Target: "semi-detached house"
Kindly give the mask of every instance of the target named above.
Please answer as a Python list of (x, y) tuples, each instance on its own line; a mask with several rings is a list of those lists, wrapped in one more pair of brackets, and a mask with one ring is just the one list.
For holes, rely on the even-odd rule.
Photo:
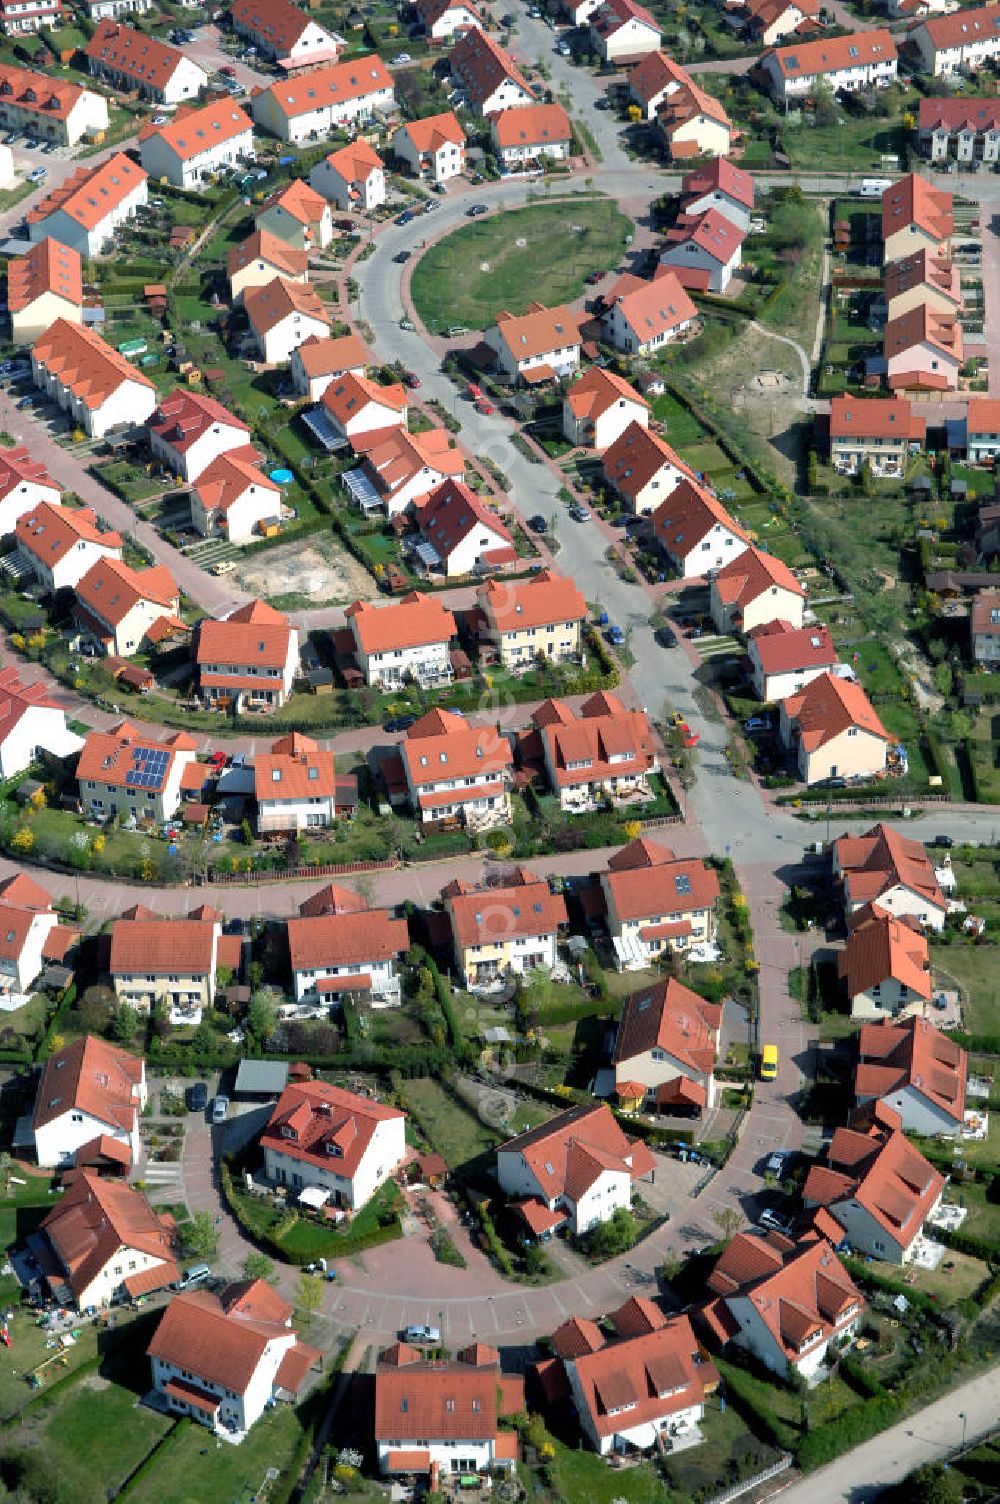
[(410, 946), (407, 920), (394, 917), (388, 910), (367, 910), (344, 913), (291, 918), (286, 926), (295, 998), (298, 1006), (339, 1006), (346, 993), (367, 1001), (375, 1008), (397, 1005), (401, 998), (401, 981), (397, 965)]
[(318, 403), (332, 382), (348, 374), (358, 377), (363, 377), (371, 357), (365, 345), (355, 333), (335, 337), (311, 336), (293, 351), (290, 359), (289, 372), (293, 387), (297, 395)]
[(0, 0), (0, 31), (9, 36), (23, 35), (36, 32), (45, 26), (58, 26), (64, 14), (63, 0)]
[(935, 256), (945, 258), (950, 257), (952, 237), (954, 233), (954, 196), (950, 193), (935, 187), (920, 175), (911, 173), (898, 180), (883, 192), (881, 221), (884, 264), (894, 262), (918, 249), (925, 249)]
[(890, 31), (877, 28), (842, 37), (818, 39), (768, 51), (760, 60), (760, 67), (767, 89), (778, 102), (786, 102), (810, 94), (818, 80), (825, 80), (835, 92), (887, 87), (896, 81), (898, 60), (896, 45)]
[(559, 663), (576, 657), (581, 653), (582, 626), (587, 614), (586, 600), (573, 580), (550, 570), (542, 570), (526, 581), (501, 582), (493, 580), (484, 583), (477, 592), (477, 601), (483, 620), (482, 639), (492, 646), (504, 667), (516, 671), (534, 668), (540, 656)]
[(838, 975), (850, 1003), (852, 1018), (904, 1018), (915, 1012), (921, 1015), (932, 994), (932, 976), (927, 939), (912, 916), (897, 917), (878, 903), (871, 902), (847, 915), (848, 935), (846, 944), (838, 959)]
[(784, 747), (793, 754), (800, 778), (809, 786), (834, 777), (853, 779), (874, 777), (884, 772), (889, 748), (893, 741), (860, 684), (827, 671), (812, 679), (800, 690), (786, 697), (780, 704), (779, 734)]
[(117, 998), (144, 1014), (152, 1014), (159, 1005), (167, 1007), (171, 1024), (198, 1025), (204, 1010), (213, 1006), (216, 994), (216, 970), (222, 962), (221, 917), (217, 911), (206, 906), (185, 917), (160, 918), (138, 905), (112, 925), (109, 971)]
[(684, 177), (681, 189), (681, 209), (686, 215), (697, 216), (712, 208), (727, 218), (743, 232), (748, 232), (755, 203), (755, 187), (752, 175), (725, 158), (720, 156)]
[(620, 64), (634, 61), (660, 48), (662, 37), (658, 24), (650, 12), (633, 0), (602, 0), (589, 17), (590, 38), (593, 48), (605, 62)]
[(327, 136), (333, 128), (372, 118), (375, 113), (388, 114), (395, 109), (394, 79), (378, 56), (370, 55), (282, 80), (254, 95), (250, 106), (256, 124), (282, 140), (295, 144)]
[(57, 1303), (83, 1312), (125, 1301), (133, 1301), (176, 1283), (181, 1278), (174, 1251), (175, 1222), (171, 1214), (156, 1214), (143, 1193), (118, 1180), (103, 1177), (95, 1168), (76, 1168), (65, 1173), (60, 1201), (47, 1213), (35, 1234), (28, 1237), (28, 1247), (36, 1256), (49, 1297)]
[(480, 574), (516, 564), (518, 558), (514, 538), (495, 509), (460, 480), (448, 479), (434, 489), (423, 504), (414, 510), (414, 519), (422, 539), (415, 547), (412, 556), (418, 565), (430, 571), (439, 571), (447, 578), (456, 578), (475, 573)]
[(559, 932), (568, 919), (564, 897), (551, 892), (548, 884), (524, 867), (516, 868), (502, 887), (479, 888), (455, 879), (441, 891), (458, 972), (470, 989), (488, 989), (509, 976), (523, 976), (539, 968), (552, 970), (557, 962)]
[(450, 478), (461, 480), (464, 476), (464, 458), (452, 435), (445, 428), (433, 428), (422, 432), (410, 433), (402, 426), (360, 436), (353, 444), (356, 449), (365, 449), (361, 468), (344, 475), (345, 486), (365, 512), (383, 508), (390, 519), (407, 510), (418, 510), (435, 489)]
[(230, 10), (234, 32), (253, 45), (261, 56), (274, 61), (286, 71), (334, 62), (344, 46), (343, 39), (322, 26), (291, 0), (233, 0)]
[(353, 775), (337, 773), (334, 752), (321, 749), (313, 739), (295, 731), (273, 742), (269, 752), (258, 752), (253, 763), (253, 791), (257, 814), (257, 831), (262, 835), (308, 831), (330, 827), (339, 818), (350, 819), (356, 811), (358, 799), (357, 780)]
[(49, 941), (58, 926), (59, 917), (52, 907), (49, 894), (21, 873), (0, 885), (0, 998), (6, 1011), (23, 1005), (48, 959), (58, 959), (58, 941), (69, 936), (67, 931)]
[(311, 336), (322, 337), (329, 333), (332, 320), (325, 305), (314, 288), (277, 275), (265, 285), (249, 287), (244, 296), (244, 305), (251, 333), (255, 339), (259, 353), (268, 364), (283, 364), (288, 362), (293, 351)]
[(668, 159), (679, 163), (694, 157), (718, 157), (729, 153), (737, 134), (730, 118), (721, 101), (696, 84), (693, 78), (687, 77), (679, 87), (670, 91), (658, 106), (652, 122), (653, 141), (661, 144)]
[(627, 274), (618, 280), (605, 296), (605, 307), (601, 321), (605, 337), (616, 349), (628, 354), (647, 354), (684, 335), (691, 327), (697, 316), (697, 309), (672, 268), (661, 267), (656, 276), (649, 281)]
[(668, 495), (652, 513), (653, 538), (681, 579), (704, 577), (736, 558), (750, 545), (749, 535), (730, 515), (714, 495), (683, 475)]
[[(722, 1015), (722, 1005), (707, 1002), (672, 976), (624, 999), (613, 1051), (615, 1091), (619, 1101), (663, 1113), (710, 1110), (715, 1104), (714, 1065), (718, 1049)], [(697, 874), (709, 909), (715, 905), (707, 893), (711, 885)]]
[(966, 423), (966, 436), (967, 456), (970, 463), (991, 463), (1000, 453), (1000, 400), (975, 396), (970, 396), (967, 408)]
[(54, 594), (60, 590), (75, 587), (93, 563), (102, 558), (121, 559), (123, 543), (117, 532), (100, 532), (96, 515), (90, 508), (68, 508), (44, 502), (19, 518), (15, 528), (15, 535), (19, 560), (48, 593)]
[(8, 291), (7, 298), (14, 344), (32, 343), (59, 318), (79, 325), (83, 320), (82, 260), (78, 251), (47, 235), (23, 256), (10, 259), (7, 264)]
[(414, 11), (430, 42), (440, 42), (448, 40), (456, 34), (474, 28), (483, 28), (483, 17), (479, 10), (467, 0), (415, 0)]
[(77, 583), (73, 608), (74, 618), (82, 634), (101, 645), (103, 651), (123, 657), (135, 655), (148, 641), (147, 635), (157, 622), (184, 631), (184, 625), (179, 618), (180, 591), (168, 568), (164, 564), (135, 569), (113, 556), (96, 560)]
[(512, 775), (512, 754), (508, 740), (499, 735), (495, 727), (473, 727), (460, 715), (434, 708), (418, 719), (408, 731), (400, 749), (409, 802), (423, 824), (464, 822), (469, 828), (482, 828), (504, 822), (510, 814), (509, 787)]
[(858, 1033), (858, 1058), (853, 1083), (857, 1108), (876, 1101), (898, 1113), (903, 1130), (926, 1136), (957, 1136), (963, 1131), (968, 1067), (967, 1051), (941, 1033), (930, 1020), (912, 1015), (900, 1023), (887, 1019), (865, 1024)]
[(733, 275), (741, 264), (744, 231), (728, 217), (713, 207), (696, 214), (682, 213), (666, 235), (660, 253), (660, 264), (670, 268), (683, 288), (717, 295), (726, 293)]
[(104, 1146), (116, 1145), (127, 1167), (140, 1164), (142, 1153), (140, 1118), (148, 1099), (144, 1060), (97, 1038), (86, 1034), (49, 1054), (42, 1069), (31, 1121), (36, 1161), (41, 1168), (72, 1167), (80, 1152), (96, 1148), (103, 1140)]
[(450, 683), (453, 677), (449, 648), (456, 632), (455, 616), (435, 597), (413, 591), (394, 604), (378, 607), (369, 602), (357, 601), (348, 608), (346, 618), (354, 639), (356, 659), (367, 684), (386, 689), (397, 689), (409, 678), (425, 688)]
[(672, 851), (647, 838), (638, 837), (629, 842), (609, 859), (607, 870), (599, 876), (616, 966), (619, 970), (644, 969), (673, 951), (682, 952), (714, 940), (719, 886), (716, 874), (699, 859), (677, 859)]
[(578, 320), (565, 305), (550, 308), (536, 301), (529, 304), (525, 314), (517, 317), (504, 310), (497, 314), (495, 324), (484, 332), (484, 340), (495, 355), (497, 365), (505, 377), (516, 384), (532, 385), (565, 377), (579, 367), (581, 340)]
[(923, 845), (902, 835), (886, 823), (879, 823), (861, 835), (841, 837), (831, 845), (833, 879), (842, 889), (846, 916), (872, 901), (898, 917), (911, 916), (922, 928), (938, 931), (944, 927), (948, 906), (931, 862)]
[(60, 759), (68, 758), (82, 747), (82, 739), (67, 727), (65, 710), (51, 698), (45, 684), (40, 681), (25, 683), (20, 679), (18, 669), (12, 666), (0, 669), (0, 778), (7, 779), (25, 771), (45, 753)]
[(213, 461), (226, 452), (244, 450), (249, 446), (250, 428), (210, 395), (179, 386), (162, 401), (147, 423), (151, 454), (161, 465), (190, 483), (195, 482)]
[(536, 104), (528, 106), (506, 109), (490, 117), (490, 135), (496, 154), (504, 166), (511, 167), (541, 159), (562, 160), (570, 156), (572, 141), (572, 127), (566, 113), (559, 104)]
[(169, 820), (179, 808), (182, 773), (187, 764), (195, 760), (195, 742), (182, 731), (163, 739), (150, 735), (125, 720), (109, 731), (92, 730), (86, 737), (77, 766), (76, 774), (81, 807), (86, 818), (102, 821), (115, 817), (159, 823)]
[(835, 670), (838, 663), (837, 652), (828, 628), (820, 623), (796, 629), (787, 621), (776, 619), (752, 629), (747, 636), (747, 646), (755, 694), (762, 702), (774, 704), (801, 690), (815, 678)]
[(962, 365), (965, 357), (962, 325), (954, 313), (941, 313), (925, 302), (887, 322), (883, 334), (883, 349), (886, 361), (888, 384), (891, 390), (941, 391), (957, 389)]
[(564, 437), (572, 446), (583, 445), (601, 453), (610, 447), (633, 422), (647, 428), (651, 405), (626, 379), (611, 370), (595, 365), (571, 384), (563, 399), (562, 420)]
[(50, 477), (43, 463), (33, 459), (27, 447), (17, 446), (8, 448), (0, 447), (0, 538), (10, 534), (21, 516), (43, 502), (56, 506), (60, 503), (61, 489)]
[(290, 183), (266, 200), (256, 212), (254, 218), (255, 228), (267, 230), (300, 249), (325, 249), (335, 236), (331, 206), (302, 179), (293, 179)]
[(406, 1155), (405, 1115), (397, 1109), (317, 1080), (289, 1085), (281, 1095), (260, 1138), (267, 1179), (296, 1193), (308, 1187), (327, 1192), (334, 1206), (357, 1213), (393, 1173)]
[(710, 584), (710, 614), (719, 633), (738, 631), (745, 636), (755, 627), (775, 619), (787, 620), (794, 628), (802, 627), (806, 591), (788, 567), (779, 559), (752, 545), (718, 572)]
[(426, 1361), (420, 1351), (401, 1342), (380, 1353), (375, 1375), (374, 1433), (380, 1472), (389, 1476), (412, 1475), (451, 1479), (515, 1467), (518, 1449), (517, 1431), (499, 1424), (501, 1416), (512, 1416), (525, 1410), (523, 1377), (500, 1375), (500, 1353), (479, 1341), (458, 1352), (454, 1361)]
[(190, 493), (192, 526), (205, 537), (223, 536), (231, 543), (243, 545), (252, 541), (264, 523), (279, 518), (281, 510), (281, 488), (259, 469), (260, 457), (250, 446), (222, 453), (202, 470)]
[(383, 161), (376, 150), (361, 138), (334, 151), (312, 168), (309, 174), (309, 184), (343, 212), (356, 211), (371, 214), (386, 201), (386, 181)]
[(6, 65), (0, 67), (0, 125), (6, 130), (24, 131), (37, 138), (70, 146), (76, 145), (83, 137), (107, 130), (109, 123), (108, 101), (102, 96), (69, 81), (32, 70)]
[(637, 808), (654, 797), (648, 779), (659, 767), (650, 724), (644, 711), (626, 710), (617, 696), (601, 690), (584, 701), (576, 716), (564, 702), (548, 699), (532, 714), (532, 723), (540, 737), (545, 770), (550, 788), (558, 795), (563, 811), (587, 814), (610, 800), (616, 806), (635, 804)]
[(199, 691), (210, 708), (247, 707), (255, 709), (277, 709), (284, 704), (290, 693), (299, 662), (299, 636), (285, 616), (262, 601), (256, 600), (232, 612), (223, 620), (204, 619), (199, 625), (196, 658), (199, 674)]
[(534, 100), (528, 85), (513, 59), (490, 35), (475, 27), (461, 32), (449, 55), (449, 65), (452, 76), (461, 88), (472, 111), (481, 117), (486, 117), (506, 109), (533, 104)]
[(208, 72), (181, 50), (136, 29), (113, 20), (101, 21), (84, 51), (90, 73), (122, 92), (137, 92), (141, 97), (162, 105), (173, 105), (196, 98), (209, 82)]
[(937, 312), (945, 314), (957, 314), (963, 311), (963, 298), (960, 268), (949, 259), (923, 248), (883, 266), (883, 290), (889, 321), (897, 318), (919, 304), (927, 303)]
[(31, 350), (32, 375), (35, 386), (41, 389), (91, 438), (100, 438), (116, 427), (142, 425), (156, 407), (157, 395), (154, 383), (92, 329), (58, 318), (36, 341)]
[(964, 8), (947, 15), (926, 17), (917, 24), (909, 35), (910, 42), (918, 54), (922, 70), (936, 77), (952, 75), (959, 71), (977, 71), (1000, 54), (1000, 13), (995, 6), (989, 5), (977, 8)]
[(351, 369), (326, 385), (321, 400), (333, 434), (359, 452), (369, 449), (374, 441), (382, 439), (391, 428), (406, 426), (408, 411), (407, 389), (400, 382), (385, 386)]
[(655, 512), (662, 503), (671, 496), (684, 479), (694, 484), (694, 476), (668, 442), (639, 422), (632, 422), (603, 454), (603, 474), (605, 483), (636, 516)]
[(392, 148), (397, 158), (404, 162), (414, 176), (441, 183), (461, 174), (465, 166), (466, 134), (453, 112), (449, 111), (402, 124), (392, 136)]
[(148, 200), (148, 174), (125, 154), (118, 152), (93, 168), (81, 167), (27, 213), (29, 239), (36, 242), (50, 236), (77, 250), (82, 256), (93, 257), (101, 255), (113, 239), (118, 226), (128, 221)]
[(191, 189), (226, 168), (254, 159), (253, 122), (240, 106), (230, 99), (213, 101), (203, 107), (180, 110), (172, 121), (160, 126), (146, 125), (140, 131), (140, 159), (143, 167), (155, 180), (165, 177), (176, 187)]
[(874, 477), (902, 476), (911, 454), (922, 449), (926, 434), (926, 419), (916, 414), (909, 400), (899, 395), (889, 400), (839, 396), (831, 399), (829, 419), (830, 460), (833, 467), (839, 474), (856, 475), (868, 462)]

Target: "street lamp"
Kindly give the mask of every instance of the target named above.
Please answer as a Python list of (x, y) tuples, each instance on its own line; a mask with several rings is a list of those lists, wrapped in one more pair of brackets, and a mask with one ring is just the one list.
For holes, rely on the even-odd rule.
[(963, 1452), (964, 1450), (966, 1441), (967, 1421), (967, 1416), (966, 1412), (958, 1412), (958, 1417), (962, 1422), (962, 1441), (961, 1445)]

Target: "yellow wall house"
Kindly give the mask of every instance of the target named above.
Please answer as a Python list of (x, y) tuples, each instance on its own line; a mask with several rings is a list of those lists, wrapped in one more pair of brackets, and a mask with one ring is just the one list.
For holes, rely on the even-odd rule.
[(795, 752), (800, 777), (808, 786), (833, 777), (866, 778), (884, 772), (890, 737), (861, 686), (827, 672), (813, 680), (800, 692), (785, 699), (780, 706), (780, 733), (783, 744)]
[(519, 583), (491, 580), (480, 588), (477, 599), (485, 617), (485, 634), (495, 647), (502, 663), (509, 668), (526, 670), (533, 667), (539, 653), (558, 661), (578, 655), (581, 645), (581, 626), (586, 617), (586, 601), (572, 580), (544, 569), (528, 581)]
[(199, 1023), (204, 1009), (213, 1006), (221, 925), (217, 912), (207, 908), (184, 919), (160, 919), (139, 906), (115, 922), (112, 930), (110, 972), (117, 997), (145, 1014), (161, 1003), (167, 1005), (172, 1023)]

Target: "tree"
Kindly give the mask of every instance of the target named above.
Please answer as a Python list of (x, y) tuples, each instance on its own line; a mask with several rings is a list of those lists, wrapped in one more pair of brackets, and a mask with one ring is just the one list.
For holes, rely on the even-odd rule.
[(837, 123), (839, 115), (836, 96), (830, 83), (825, 79), (819, 78), (813, 86), (812, 91), (815, 108), (815, 121), (818, 126), (829, 126)]
[(206, 1260), (214, 1258), (218, 1248), (218, 1234), (211, 1214), (204, 1210), (198, 1210), (191, 1215), (190, 1223), (183, 1231), (183, 1243), (188, 1252), (197, 1257)]
[(109, 1027), (112, 1011), (115, 1004), (115, 995), (111, 989), (103, 986), (95, 985), (87, 988), (76, 1004), (75, 1011), (81, 1028), (88, 1034), (103, 1034)]
[(318, 1276), (303, 1272), (296, 1286), (294, 1297), (295, 1307), (303, 1326), (308, 1327), (323, 1302), (323, 1283)]
[(721, 1234), (724, 1241), (728, 1242), (743, 1225), (743, 1216), (736, 1208), (726, 1207), (715, 1213), (713, 1219)]
[(130, 1004), (122, 1002), (115, 1009), (111, 1019), (111, 1027), (112, 1035), (118, 1043), (125, 1045), (130, 1044), (135, 1039), (138, 1028), (138, 1012)]
[(949, 664), (942, 662), (935, 667), (932, 675), (934, 687), (945, 699), (950, 695), (953, 685), (953, 673)]
[(272, 1259), (262, 1252), (255, 1251), (248, 1254), (244, 1261), (242, 1271), (245, 1279), (250, 1281), (259, 1280), (271, 1281), (274, 1277), (275, 1267)]
[(929, 1463), (915, 1470), (900, 1487), (899, 1496), (906, 1499), (909, 1504), (962, 1504), (963, 1488), (960, 1476), (939, 1463)]
[(247, 1017), (247, 1032), (263, 1044), (273, 1033), (277, 1024), (277, 1012), (272, 995), (265, 990), (251, 996)]
[(589, 1236), (589, 1245), (592, 1252), (599, 1257), (611, 1257), (626, 1251), (634, 1246), (638, 1233), (638, 1226), (635, 1218), (631, 1211), (624, 1207), (618, 1207), (609, 1220), (598, 1225)]

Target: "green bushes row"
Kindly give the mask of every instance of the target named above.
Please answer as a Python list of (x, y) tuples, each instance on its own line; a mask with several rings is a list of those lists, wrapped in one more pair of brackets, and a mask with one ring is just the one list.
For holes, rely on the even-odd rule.
[(718, 1367), (725, 1377), (726, 1395), (759, 1438), (783, 1450), (794, 1450), (795, 1437), (790, 1427), (765, 1402), (758, 1391), (760, 1387), (752, 1377), (730, 1363), (718, 1363)]
[(190, 1418), (182, 1415), (168, 1432), (158, 1441), (140, 1464), (119, 1489), (116, 1497), (120, 1499), (128, 1496), (142, 1480), (163, 1464), (165, 1454), (171, 1450), (184, 1435), (191, 1423)]
[(935, 1226), (933, 1235), (935, 1239), (954, 1251), (982, 1260), (988, 1263), (1000, 1258), (1000, 1242), (995, 1238), (983, 1238), (965, 1231), (961, 1228), (953, 1229)]
[(891, 1396), (884, 1394), (867, 1400), (842, 1412), (834, 1419), (818, 1427), (802, 1438), (798, 1448), (798, 1465), (803, 1472), (809, 1472), (826, 1464), (883, 1431), (898, 1420), (902, 1412), (900, 1403)]
[(513, 1258), (498, 1234), (488, 1204), (482, 1201), (477, 1208), (477, 1212), (481, 1233), (489, 1255), (500, 1272), (508, 1278), (513, 1278), (515, 1273)]

